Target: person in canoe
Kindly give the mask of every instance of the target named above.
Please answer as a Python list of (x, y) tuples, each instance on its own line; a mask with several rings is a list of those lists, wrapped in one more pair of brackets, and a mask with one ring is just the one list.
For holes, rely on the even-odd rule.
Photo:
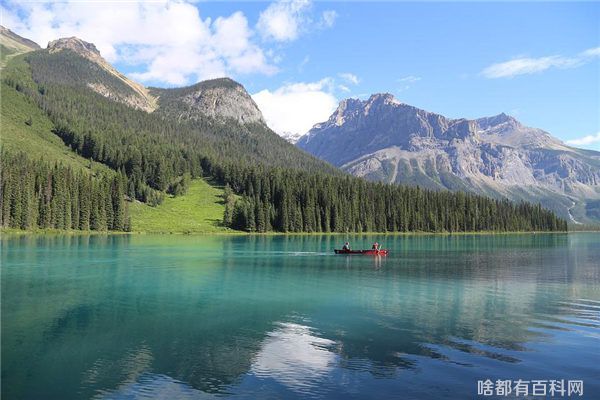
[(351, 249), (349, 243), (350, 242), (347, 242), (343, 245), (342, 250), (346, 251), (350, 251)]
[(380, 248), (380, 246), (378, 242), (375, 242), (372, 246), (372, 250), (377, 250), (377, 252)]

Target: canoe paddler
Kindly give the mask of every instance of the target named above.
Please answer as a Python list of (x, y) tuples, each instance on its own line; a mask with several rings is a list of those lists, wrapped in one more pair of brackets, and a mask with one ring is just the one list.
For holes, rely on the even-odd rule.
[(350, 249), (350, 247), (349, 242), (347, 242), (343, 245), (342, 249), (346, 251), (349, 251)]
[(372, 249), (375, 250), (379, 250), (380, 245), (378, 244), (380, 243), (376, 242), (372, 245)]

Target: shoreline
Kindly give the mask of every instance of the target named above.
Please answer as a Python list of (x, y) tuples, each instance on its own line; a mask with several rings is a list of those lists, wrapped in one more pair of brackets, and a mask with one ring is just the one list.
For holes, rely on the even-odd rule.
[(189, 236), (319, 236), (364, 235), (371, 236), (375, 235), (384, 236), (455, 236), (478, 235), (529, 235), (552, 234), (589, 233), (600, 233), (600, 231), (593, 230), (575, 231), (478, 231), (440, 232), (332, 232), (245, 232), (241, 231), (221, 232), (149, 232), (138, 231), (130, 232), (106, 231), (53, 230), (55, 229), (23, 230), (11, 228), (2, 228), (0, 231), (0, 237), (5, 235), (10, 236), (114, 236), (128, 235), (133, 236), (172, 236), (176, 235)]

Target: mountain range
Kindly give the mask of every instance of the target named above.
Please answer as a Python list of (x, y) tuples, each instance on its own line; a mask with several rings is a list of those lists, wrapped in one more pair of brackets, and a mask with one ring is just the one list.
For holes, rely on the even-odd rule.
[[(128, 202), (156, 208), (166, 196), (184, 196), (192, 179), (203, 179), (231, 189), (223, 193), (225, 210), (221, 227), (250, 231), (344, 232), (355, 231), (465, 231), (566, 230), (566, 221), (534, 204), (514, 204), (504, 200), (508, 193), (483, 181), (474, 186), (466, 172), (493, 167), (487, 150), (481, 166), (468, 158), (444, 158), (444, 150), (467, 153), (491, 146), (498, 152), (504, 152), (505, 142), (483, 144), (469, 138), (479, 129), (500, 137), (497, 126), (518, 124), (507, 116), (482, 121), (452, 120), (404, 105), (389, 95), (373, 95), (369, 101), (345, 100), (330, 120), (313, 128), (296, 146), (277, 135), (267, 125), (260, 110), (242, 85), (228, 78), (215, 79), (180, 88), (147, 88), (119, 72), (103, 58), (95, 45), (74, 36), (50, 41), (44, 49), (4, 28), (0, 32), (2, 56), (2, 144), (3, 158), (0, 218), (2, 227), (28, 229), (32, 227), (65, 229), (128, 230)], [(573, 186), (572, 192), (588, 190), (584, 179), (598, 182), (597, 169), (579, 161), (584, 156), (597, 163), (596, 154), (579, 151), (570, 162), (579, 177), (562, 182)], [(434, 191), (393, 185), (388, 187), (344, 174), (335, 166), (369, 180), (417, 185)], [(401, 170), (399, 155), (411, 152), (418, 168)], [(552, 200), (556, 192), (530, 192), (521, 198), (535, 203), (544, 195)], [(560, 143), (547, 137), (557, 151), (565, 151)], [(459, 174), (449, 173), (458, 161)], [(385, 214), (372, 212), (375, 208), (385, 209)], [(459, 193), (436, 191), (445, 188)], [(521, 140), (508, 134), (515, 143)], [(498, 200), (476, 194), (492, 195)]]
[(302, 149), (354, 175), (375, 181), (412, 185), (438, 190), (442, 189), (467, 191), (497, 197), (538, 202), (574, 223), (587, 223), (600, 220), (600, 152), (578, 149), (566, 145), (543, 130), (527, 127), (511, 116), (504, 114), (476, 119), (452, 119), (399, 102), (392, 94), (383, 93), (370, 96), (367, 100), (351, 99), (343, 100), (327, 121), (317, 124), (295, 143)]
[[(121, 104), (132, 110), (144, 111), (145, 116), (140, 117), (154, 127), (161, 123), (168, 124), (175, 122), (185, 124), (178, 129), (194, 131), (191, 135), (184, 135), (186, 140), (201, 141), (206, 151), (239, 161), (258, 162), (267, 165), (276, 165), (337, 173), (336, 169), (292, 145), (268, 128), (260, 110), (242, 85), (228, 78), (208, 80), (186, 87), (165, 89), (161, 88), (148, 88), (122, 74), (104, 59), (94, 45), (76, 37), (63, 38), (50, 41), (45, 49), (26, 39), (20, 37), (4, 27), (0, 33), (1, 43), (12, 56), (26, 53), (26, 68), (6, 68), (2, 71), (4, 82), (22, 80), (24, 72), (31, 74), (31, 85), (35, 84), (45, 88), (53, 86), (65, 92), (60, 96), (82, 96), (92, 100), (94, 94), (109, 100), (106, 107), (115, 107), (114, 103)], [(238, 145), (245, 150), (239, 154), (231, 154), (226, 151), (235, 149)]]

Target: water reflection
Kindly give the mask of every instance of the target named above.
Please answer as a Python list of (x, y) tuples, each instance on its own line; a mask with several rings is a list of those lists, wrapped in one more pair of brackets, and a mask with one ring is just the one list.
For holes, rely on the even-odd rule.
[(118, 389), (111, 391), (103, 391), (94, 397), (95, 399), (110, 400), (152, 399), (192, 400), (203, 399), (215, 399), (217, 396), (197, 390), (185, 383), (163, 374), (144, 373), (138, 377), (136, 381), (123, 384)]
[[(26, 236), (2, 239), (2, 398), (203, 398), (216, 396), (292, 398), (299, 397), (364, 398), (375, 392), (380, 398), (402, 393), (406, 397), (468, 397), (483, 370), (492, 378), (555, 378), (559, 370), (563, 378), (586, 379), (586, 392), (600, 394), (598, 359), (600, 328), (600, 255), (597, 236), (576, 235), (426, 236), (390, 236), (376, 239), (392, 250), (390, 257), (334, 256), (331, 250), (347, 238), (342, 236), (208, 237), (102, 236)], [(349, 238), (355, 248), (369, 246), (374, 237), (358, 235)]]
[(277, 324), (277, 328), (269, 333), (252, 365), (251, 372), (261, 378), (275, 379), (295, 391), (302, 392), (319, 384), (319, 380), (333, 369), (336, 357), (331, 350), (336, 342), (313, 335), (310, 327), (298, 324), (285, 322)]

